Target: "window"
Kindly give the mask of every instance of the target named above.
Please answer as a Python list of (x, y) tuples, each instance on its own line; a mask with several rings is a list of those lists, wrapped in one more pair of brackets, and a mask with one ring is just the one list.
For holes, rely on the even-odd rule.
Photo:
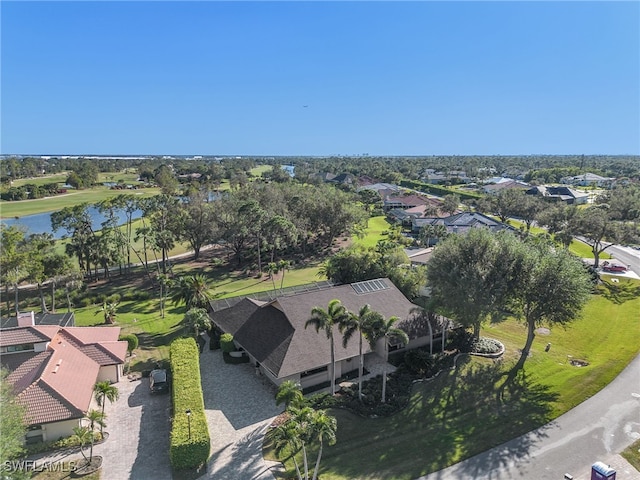
[(307, 377), (313, 375), (328, 371), (328, 366), (323, 366), (325, 367), (321, 367), (303, 372), (301, 374), (301, 378)]

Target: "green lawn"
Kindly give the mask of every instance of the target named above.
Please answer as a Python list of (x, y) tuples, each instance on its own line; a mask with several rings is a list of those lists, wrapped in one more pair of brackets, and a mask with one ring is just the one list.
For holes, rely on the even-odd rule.
[(68, 176), (68, 172), (64, 172), (62, 173), (38, 177), (18, 179), (14, 180), (11, 185), (13, 187), (19, 187), (27, 184), (31, 184), (35, 185), (40, 186), (47, 184), (56, 183), (65, 183)]
[(103, 187), (95, 187), (95, 188), (84, 190), (71, 190), (66, 194), (39, 199), (8, 202), (4, 201), (0, 201), (0, 216), (3, 218), (22, 217), (27, 215), (57, 211), (63, 208), (76, 205), (85, 202), (92, 204), (120, 195), (127, 193), (147, 197), (156, 195), (161, 191), (157, 188), (149, 188), (131, 191), (113, 190)]
[[(576, 255), (581, 258), (588, 258), (593, 259), (594, 257), (591, 247), (583, 242), (573, 239), (569, 247), (569, 250)], [(613, 258), (605, 251), (599, 255), (600, 260), (605, 260)]]
[[(486, 326), (482, 335), (500, 339), (508, 350), (503, 363), (475, 358), (464, 360), (457, 369), (445, 372), (432, 381), (415, 385), (407, 409), (388, 418), (365, 419), (341, 410), (330, 411), (338, 420), (338, 440), (336, 446), (325, 448), (321, 469), (323, 480), (364, 479), (408, 480), (441, 469), (545, 424), (594, 394), (611, 381), (640, 351), (640, 319), (637, 314), (640, 309), (640, 282), (630, 281), (604, 288), (601, 294), (592, 296), (580, 319), (567, 328), (553, 327), (549, 335), (537, 335), (532, 352), (525, 365), (525, 375), (517, 380), (505, 406), (499, 407), (496, 401), (496, 388), (503, 380), (503, 373), (519, 355), (518, 349), (524, 345), (526, 333), (524, 326), (512, 319), (500, 324)], [(590, 362), (587, 367), (574, 367), (567, 361), (573, 358)], [(548, 341), (553, 345), (548, 353), (544, 351)]]
[(640, 440), (638, 440), (635, 442), (621, 453), (621, 454), (636, 470), (640, 471)]
[[(140, 346), (136, 352), (136, 357), (132, 362), (132, 369), (137, 370), (145, 369), (156, 361), (168, 358), (170, 342), (185, 333), (180, 323), (184, 316), (186, 310), (184, 306), (176, 306), (167, 300), (165, 319), (160, 316), (159, 292), (149, 286), (146, 290), (152, 298), (145, 300), (122, 300), (118, 305), (116, 324), (122, 328), (122, 333), (133, 333), (139, 336)], [(267, 275), (260, 279), (249, 277), (240, 272), (226, 272), (221, 269), (205, 269), (203, 273), (208, 276), (216, 299), (249, 294), (273, 289), (273, 283)], [(285, 272), (284, 287), (305, 284), (320, 280), (317, 275), (319, 266), (297, 268)], [(81, 326), (103, 325), (104, 321), (99, 304), (75, 309), (76, 325)], [(91, 293), (119, 294), (123, 298), (133, 290), (127, 287), (115, 287), (108, 285)], [(281, 273), (274, 277), (276, 288), (280, 288)], [(177, 274), (186, 273), (186, 271), (176, 267)]]
[(383, 232), (388, 231), (391, 226), (385, 216), (376, 216), (378, 217), (373, 217), (368, 220), (368, 226), (365, 231), (365, 235), (362, 239), (355, 237), (353, 239), (353, 244), (365, 247), (374, 247), (378, 241), (386, 238), (386, 235), (383, 235)]

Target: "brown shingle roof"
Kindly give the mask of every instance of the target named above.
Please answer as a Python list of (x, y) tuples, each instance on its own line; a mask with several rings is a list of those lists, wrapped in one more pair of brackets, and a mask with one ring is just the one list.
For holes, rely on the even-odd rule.
[(8, 369), (11, 373), (7, 376), (7, 380), (13, 387), (15, 393), (21, 392), (38, 379), (53, 353), (52, 351), (45, 351), (37, 353), (28, 352), (6, 355), (2, 356), (2, 365)]
[[(330, 363), (330, 345), (323, 332), (316, 332), (313, 327), (305, 328), (305, 323), (310, 317), (312, 308), (316, 306), (326, 308), (331, 300), (338, 298), (349, 311), (358, 312), (366, 303), (385, 317), (397, 316), (403, 319), (408, 318), (414, 305), (387, 279), (380, 279), (388, 288), (368, 293), (357, 293), (352, 285), (343, 285), (327, 289), (280, 297), (269, 304), (259, 307), (247, 299), (234, 306), (214, 313), (212, 319), (224, 330), (233, 334), (236, 341), (262, 364), (280, 378), (320, 367)], [(342, 336), (336, 327), (334, 331), (335, 351), (336, 361), (358, 356), (358, 341), (351, 340), (346, 349), (342, 347)], [(371, 351), (366, 341), (364, 347), (365, 352)]]

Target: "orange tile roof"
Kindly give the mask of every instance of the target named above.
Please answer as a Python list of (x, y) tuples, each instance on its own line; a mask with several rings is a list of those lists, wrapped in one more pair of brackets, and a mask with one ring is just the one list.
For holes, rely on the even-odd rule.
[[(83, 413), (88, 410), (93, 396), (93, 388), (102, 365), (114, 365), (124, 363), (127, 350), (127, 342), (117, 340), (121, 328), (101, 327), (21, 327), (22, 332), (10, 332), (13, 339), (31, 338), (50, 339), (46, 350), (42, 352), (28, 352), (3, 355), (2, 364), (8, 366), (12, 372), (8, 377), (20, 402), (26, 406), (29, 424), (38, 424), (82, 417)], [(7, 330), (2, 331), (3, 338)], [(53, 328), (57, 331), (53, 336)]]
[(34, 327), (14, 327), (16, 328), (3, 329), (0, 335), (0, 347), (15, 345), (34, 343), (40, 343), (48, 341), (51, 337), (41, 332)]
[(26, 420), (30, 425), (41, 424), (77, 418), (82, 418), (83, 412), (75, 407), (57, 392), (49, 386), (44, 381), (39, 381), (28, 388), (18, 396), (18, 401), (26, 407)]

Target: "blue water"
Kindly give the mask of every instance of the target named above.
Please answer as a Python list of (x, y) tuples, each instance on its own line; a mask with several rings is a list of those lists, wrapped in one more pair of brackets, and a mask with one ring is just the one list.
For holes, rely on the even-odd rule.
[[(51, 213), (42, 213), (16, 218), (18, 219), (2, 219), (0, 222), (8, 226), (15, 225), (21, 225), (26, 227), (27, 235), (31, 234), (46, 233), (51, 233), (55, 239), (59, 239), (67, 233), (63, 228), (54, 233), (51, 227)], [(102, 222), (107, 218), (99, 212), (94, 206), (88, 209), (92, 222), (92, 228), (100, 231)], [(119, 225), (126, 223), (127, 218), (125, 213), (123, 212), (117, 216)], [(133, 213), (134, 220), (142, 216), (142, 210), (138, 210)]]

